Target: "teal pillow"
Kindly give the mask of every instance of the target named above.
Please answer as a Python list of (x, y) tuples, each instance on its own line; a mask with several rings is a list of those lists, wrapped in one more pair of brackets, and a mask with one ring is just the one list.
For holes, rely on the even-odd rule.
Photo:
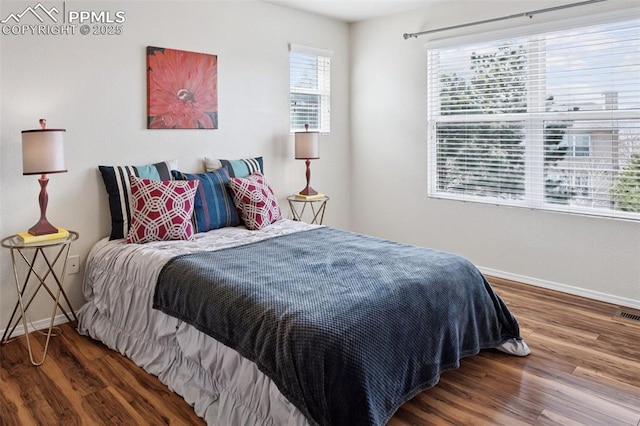
[(219, 169), (223, 167), (226, 167), (230, 177), (244, 178), (256, 172), (264, 174), (263, 163), (263, 158), (261, 157), (250, 158), (234, 160), (216, 159), (205, 157), (205, 168), (208, 173)]

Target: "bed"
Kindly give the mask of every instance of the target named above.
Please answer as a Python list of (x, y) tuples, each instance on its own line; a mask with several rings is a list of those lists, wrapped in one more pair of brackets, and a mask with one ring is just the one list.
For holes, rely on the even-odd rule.
[(78, 331), (125, 355), (183, 397), (208, 424), (215, 425), (384, 425), (401, 405), (421, 391), (437, 383), (442, 372), (459, 366), (460, 359), (491, 347), (516, 355), (528, 355), (529, 349), (521, 338), (517, 321), (471, 261), (455, 255), (330, 228), (283, 219), (276, 198), (266, 180), (261, 157), (238, 160), (205, 159), (206, 173), (192, 174), (178, 171), (175, 160), (143, 166), (99, 166), (109, 198), (112, 227), (110, 236), (96, 243), (87, 258), (83, 289), (87, 301), (78, 312)]
[[(291, 394), (291, 388), (281, 391), (282, 379), (268, 377), (272, 369), (222, 343), (229, 336), (219, 336), (215, 339), (203, 331), (206, 327), (197, 322), (190, 324), (178, 314), (170, 315), (153, 307), (158, 279), (172, 259), (184, 260), (193, 255), (207, 255), (213, 251), (226, 252), (226, 259), (238, 258), (239, 263), (247, 262), (241, 251), (236, 256), (233, 251), (261, 244), (268, 252), (270, 244), (296, 234), (311, 242), (323, 237), (313, 234), (328, 229), (284, 219), (258, 231), (250, 231), (242, 227), (228, 227), (198, 234), (193, 241), (159, 242), (144, 244), (125, 244), (123, 240), (102, 240), (95, 245), (88, 256), (84, 290), (88, 302), (80, 309), (78, 331), (101, 341), (130, 358), (194, 406), (195, 412), (209, 424), (224, 425), (259, 424), (288, 425), (325, 424), (385, 424), (398, 407), (417, 393), (436, 384), (441, 372), (458, 367), (460, 358), (490, 347), (511, 347), (514, 354), (526, 354), (526, 347), (520, 339), (517, 323), (480, 274), (467, 262), (456, 256), (446, 254), (438, 258), (441, 265), (428, 267), (436, 276), (437, 295), (432, 297), (440, 304), (445, 299), (462, 293), (449, 293), (445, 287), (461, 287), (460, 273), (446, 270), (461, 261), (470, 272), (476, 284), (472, 293), (477, 302), (478, 291), (488, 296), (490, 316), (502, 328), (486, 342), (469, 324), (449, 326), (450, 317), (443, 321), (446, 326), (427, 324), (434, 335), (434, 346), (443, 351), (451, 346), (451, 339), (455, 340), (452, 356), (442, 353), (425, 380), (418, 374), (415, 380), (399, 377), (400, 393), (381, 409), (374, 403), (372, 408), (361, 412), (352, 407), (364, 405), (360, 396), (342, 409), (356, 417), (334, 417), (340, 410), (331, 410), (324, 417), (304, 398)], [(335, 388), (333, 396), (330, 385), (336, 377), (330, 377), (331, 365), (324, 371), (315, 364), (334, 361), (325, 354), (322, 358), (309, 361), (309, 369), (302, 365), (295, 374), (319, 372), (327, 378), (322, 385), (326, 387), (320, 403), (333, 405), (352, 389)], [(385, 315), (366, 317), (376, 331), (372, 336), (388, 339), (399, 330), (384, 325), (390, 317), (406, 318), (405, 305), (394, 316), (392, 307), (387, 306)], [(363, 276), (379, 275), (384, 282), (389, 279), (382, 270), (372, 270), (370, 260), (360, 258), (352, 265)], [(174, 282), (173, 288), (176, 292), (168, 294), (169, 304), (167, 311), (184, 302), (180, 297), (187, 284)], [(325, 262), (344, 262), (344, 256), (318, 260), (312, 267), (317, 276)], [(336, 366), (333, 375), (360, 374), (352, 371), (350, 363)], [(483, 302), (455, 306), (471, 306), (475, 316), (486, 315), (482, 310)], [(240, 327), (241, 332), (249, 338), (261, 335), (264, 330), (250, 332)], [(398, 244), (366, 237), (364, 243)], [(493, 320), (486, 324), (477, 324), (478, 329), (492, 326)], [(256, 345), (259, 351), (268, 350), (268, 345)], [(399, 363), (400, 368), (416, 368), (412, 365)], [(347, 325), (338, 323), (343, 334)], [(342, 252), (337, 247), (327, 254)], [(317, 335), (312, 337), (312, 343), (320, 340)], [(375, 376), (365, 379), (375, 383)], [(261, 285), (265, 285), (260, 279), (253, 277)], [(365, 389), (373, 384), (364, 382)], [(298, 248), (303, 251), (311, 244)], [(434, 308), (428, 300), (423, 303)], [(313, 345), (305, 349), (313, 352)]]

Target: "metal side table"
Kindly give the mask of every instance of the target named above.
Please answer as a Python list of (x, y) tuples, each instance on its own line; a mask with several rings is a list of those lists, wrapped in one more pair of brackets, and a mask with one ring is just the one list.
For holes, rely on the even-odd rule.
[[(36, 366), (42, 365), (46, 357), (57, 309), (61, 310), (68, 320), (73, 321), (61, 304), (61, 296), (65, 301), (73, 319), (78, 321), (63, 287), (70, 245), (80, 237), (76, 231), (69, 231), (68, 238), (26, 244), (15, 235), (2, 239), (1, 246), (10, 249), (16, 288), (18, 299), (1, 340), (0, 344), (4, 344), (10, 339), (18, 324), (22, 321), (31, 363)], [(43, 287), (54, 302), (46, 341), (43, 352), (42, 358), (39, 362), (35, 362), (30, 340), (26, 314), (33, 300)], [(19, 275), (20, 259), (22, 259), (28, 268), (26, 275), (21, 282)], [(37, 285), (25, 303), (27, 289)], [(56, 265), (62, 265), (61, 269), (56, 273)], [(20, 315), (16, 317), (18, 310)]]
[(326, 205), (330, 197), (324, 196), (316, 198), (300, 198), (295, 195), (287, 196), (287, 198), (294, 221), (303, 221), (306, 208), (310, 205), (311, 217), (311, 221), (308, 223), (321, 225), (323, 221)]

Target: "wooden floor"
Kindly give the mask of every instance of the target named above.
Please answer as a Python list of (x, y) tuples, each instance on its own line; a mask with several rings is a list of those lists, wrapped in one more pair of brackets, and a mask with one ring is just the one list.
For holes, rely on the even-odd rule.
[[(519, 320), (523, 335), (533, 352), (529, 357), (519, 358), (489, 350), (463, 360), (461, 368), (444, 373), (438, 385), (420, 394), (400, 408), (388, 425), (486, 424), (629, 425), (640, 426), (640, 321), (613, 318), (619, 307), (511, 282), (491, 279), (493, 285)], [(98, 343), (77, 334), (69, 323), (61, 327), (61, 335), (52, 339), (47, 360), (42, 367), (30, 366), (24, 337), (0, 347), (0, 425), (104, 424), (115, 425), (151, 424), (204, 424), (186, 403), (157, 380), (124, 357)], [(37, 335), (39, 350), (45, 339)]]

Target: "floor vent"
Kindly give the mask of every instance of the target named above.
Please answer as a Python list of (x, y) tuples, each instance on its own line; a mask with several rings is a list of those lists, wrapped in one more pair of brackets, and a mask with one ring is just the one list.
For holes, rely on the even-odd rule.
[(640, 315), (622, 311), (618, 311), (615, 316), (616, 317), (640, 322)]

